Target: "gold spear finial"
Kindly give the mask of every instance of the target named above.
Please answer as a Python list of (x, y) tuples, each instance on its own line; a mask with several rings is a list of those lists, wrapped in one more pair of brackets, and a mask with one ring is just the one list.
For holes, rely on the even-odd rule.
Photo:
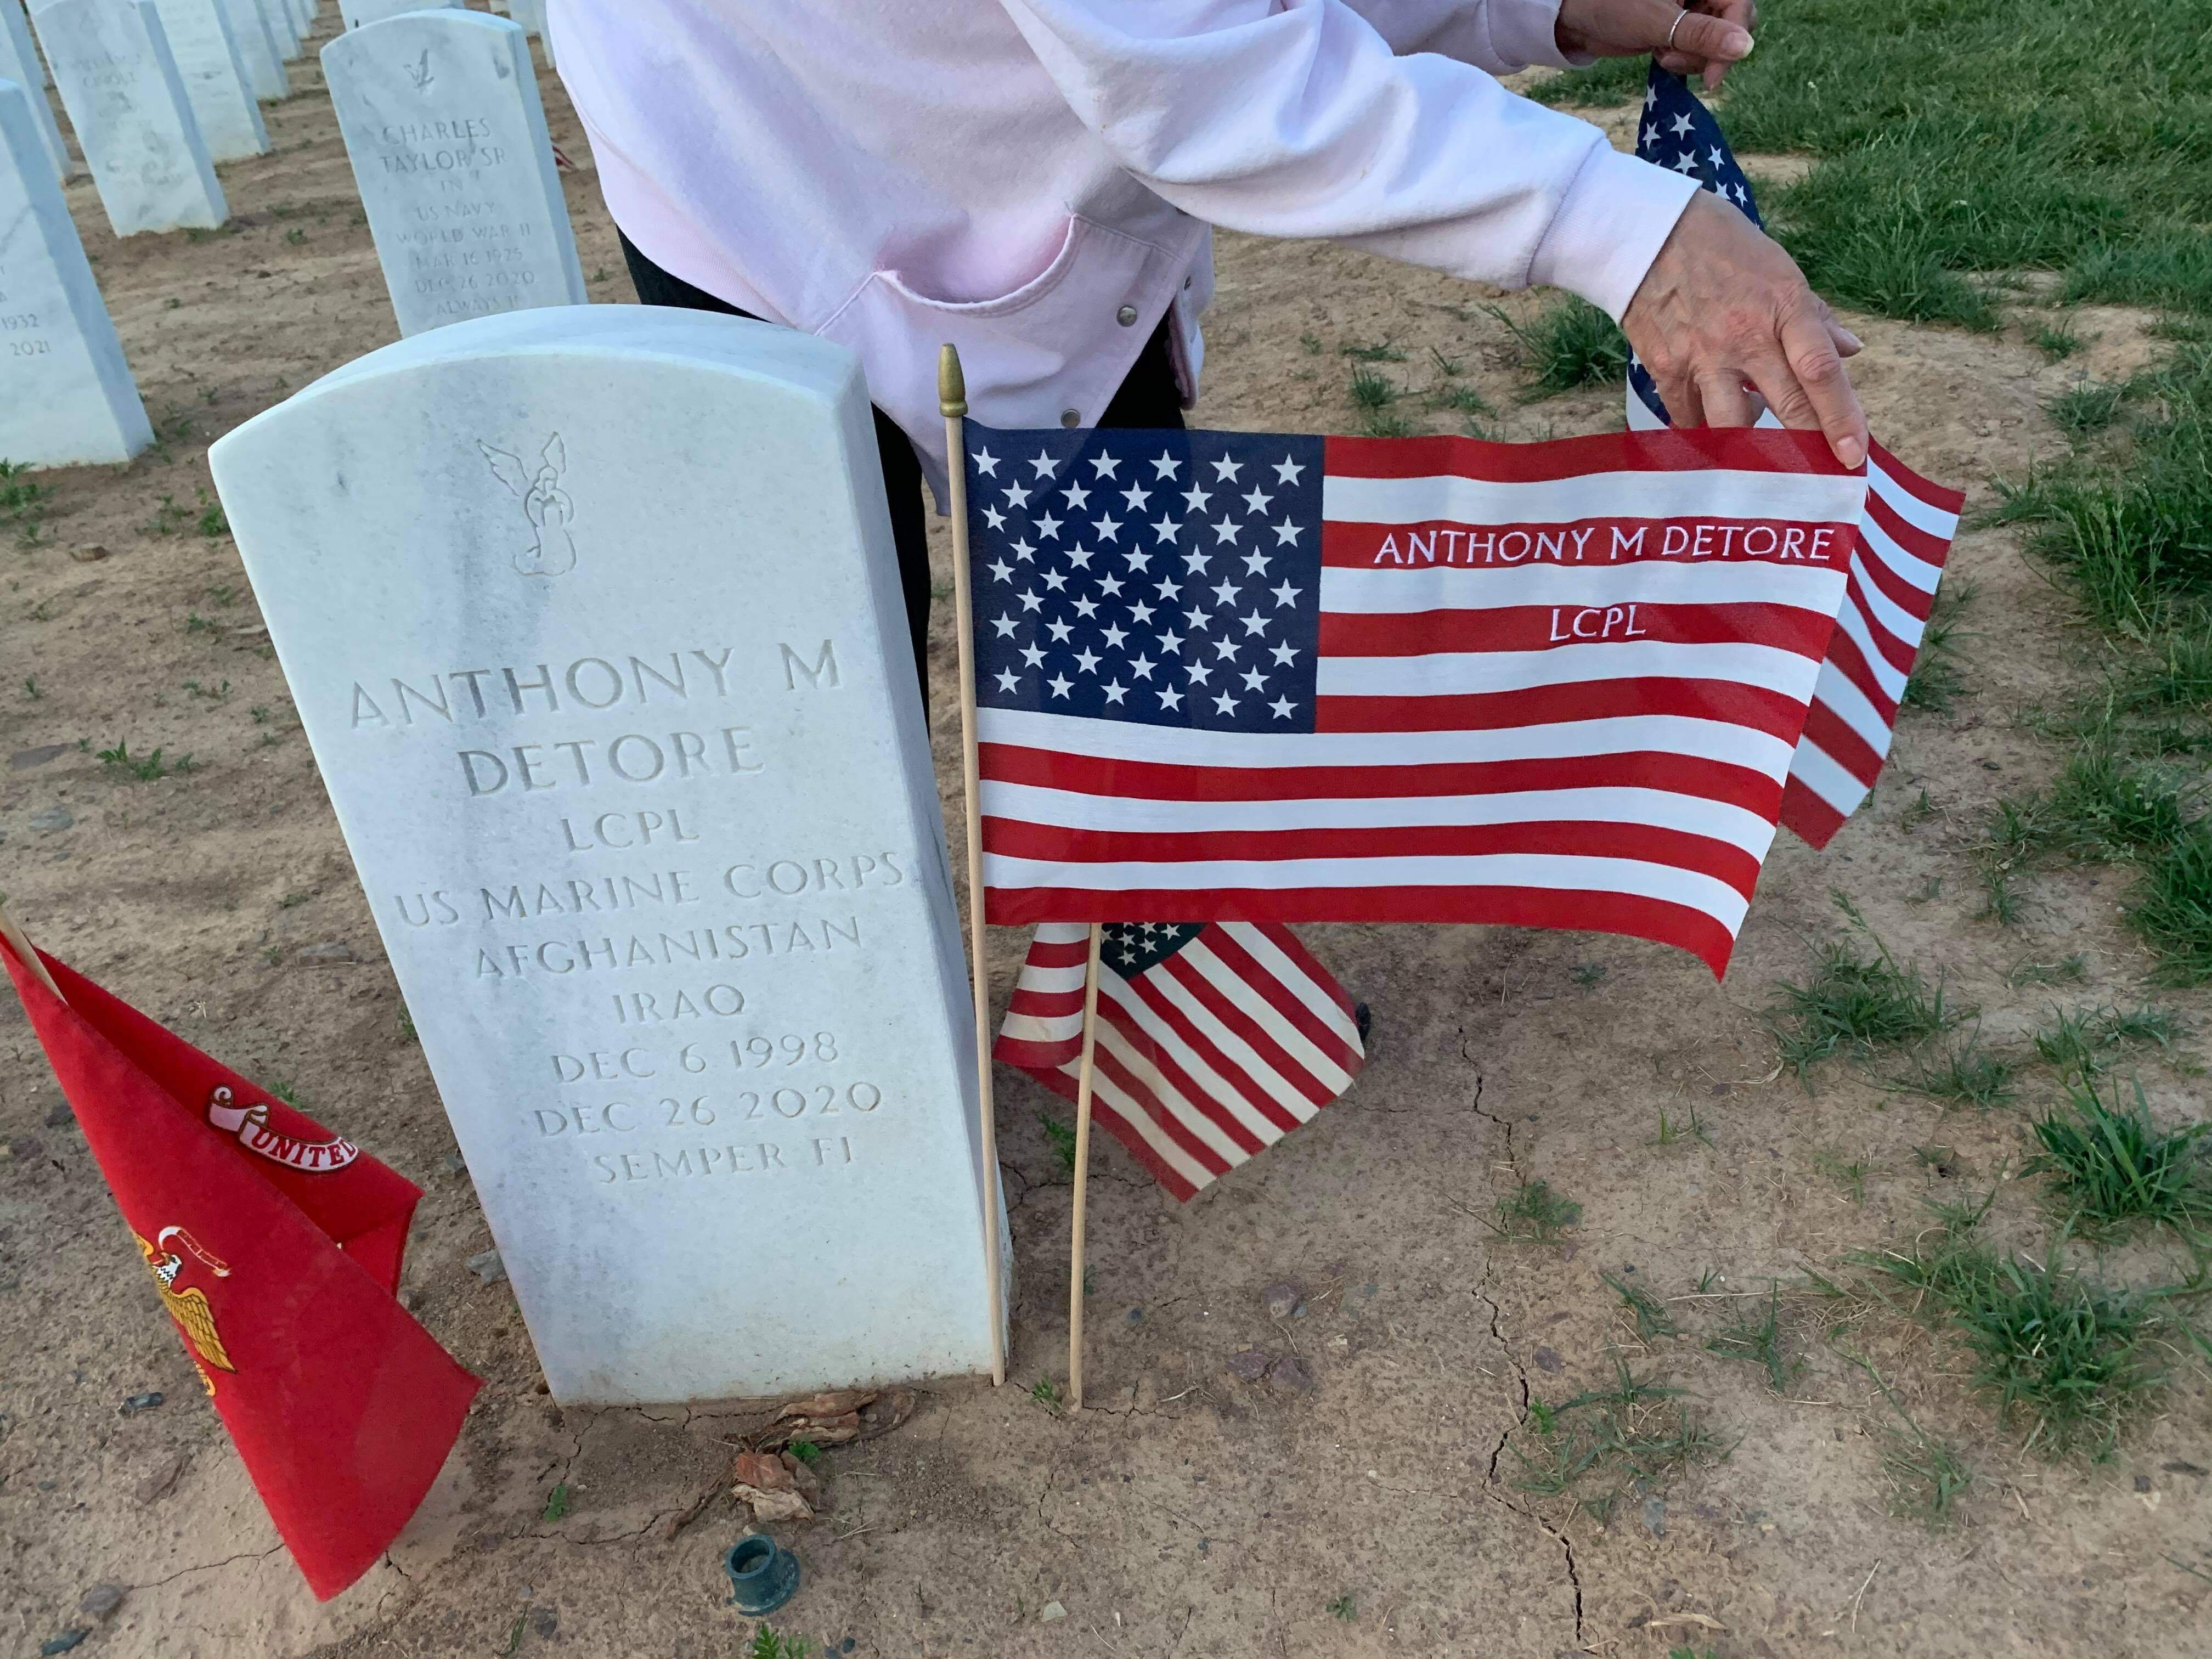
[(968, 410), (964, 376), (956, 347), (947, 343), (941, 347), (938, 378), (941, 414), (947, 419), (958, 419), (965, 416)]

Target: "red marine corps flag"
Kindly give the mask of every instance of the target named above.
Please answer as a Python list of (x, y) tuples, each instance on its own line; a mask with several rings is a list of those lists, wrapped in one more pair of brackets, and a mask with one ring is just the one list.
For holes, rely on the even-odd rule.
[(0, 953), (131, 1234), (271, 1518), (319, 1600), (337, 1595), (372, 1565), (410, 1517), (444, 1462), (478, 1386), (394, 1299), (410, 1222), (421, 1190), (391, 1169), (280, 1102), (21, 939), (0, 911)]

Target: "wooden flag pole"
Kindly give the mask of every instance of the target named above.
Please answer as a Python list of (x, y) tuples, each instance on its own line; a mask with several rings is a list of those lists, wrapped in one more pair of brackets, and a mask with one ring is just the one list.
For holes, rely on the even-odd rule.
[(992, 1377), (994, 1387), (1005, 1383), (1008, 1346), (1004, 1323), (1000, 1224), (1000, 1206), (985, 933), (973, 623), (963, 422), (967, 413), (964, 378), (956, 347), (947, 343), (941, 349), (939, 368), (939, 406), (945, 422), (952, 536), (969, 901), (969, 939), (972, 978), (984, 1182), (983, 1225), (993, 1346)]
[(0, 896), (0, 937), (58, 999), (66, 1003), (66, 1000), (33, 945), (7, 911), (3, 896)]
[(1084, 1394), (1084, 1307), (1087, 1176), (1096, 1043), (1097, 1012), (1103, 932), (1102, 925), (1094, 921), (1090, 927), (1085, 977), (1085, 997), (1077, 1097), (1071, 1253), (1069, 1413), (1080, 1412)]

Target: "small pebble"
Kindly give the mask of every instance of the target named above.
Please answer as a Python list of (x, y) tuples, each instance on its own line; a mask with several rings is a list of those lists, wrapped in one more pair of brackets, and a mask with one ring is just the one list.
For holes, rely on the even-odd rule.
[(1293, 1281), (1283, 1280), (1269, 1285), (1261, 1294), (1269, 1317), (1277, 1320), (1287, 1319), (1297, 1309), (1303, 1298), (1301, 1287)]
[(1272, 1362), (1271, 1357), (1263, 1350), (1249, 1349), (1230, 1356), (1227, 1365), (1231, 1374), (1247, 1382), (1256, 1381), (1266, 1374)]
[(1643, 1501), (1640, 1518), (1643, 1525), (1656, 1536), (1664, 1537), (1666, 1507), (1663, 1498), (1652, 1495)]
[(166, 1398), (162, 1392), (156, 1390), (136, 1395), (125, 1400), (120, 1407), (120, 1414), (127, 1416), (161, 1407)]
[(45, 1642), (39, 1650), (42, 1657), (70, 1652), (83, 1642), (91, 1632), (88, 1628), (77, 1627), (66, 1630)]
[(1561, 1356), (1554, 1350), (1547, 1346), (1540, 1346), (1534, 1352), (1534, 1359), (1538, 1368), (1548, 1373), (1556, 1373), (1562, 1369), (1563, 1362)]
[(44, 1119), (44, 1126), (49, 1128), (60, 1128), (74, 1123), (74, 1113), (68, 1101), (64, 1099), (48, 1110)]
[(326, 941), (302, 948), (295, 953), (295, 960), (305, 966), (351, 963), (360, 960), (352, 947), (343, 941)]
[(1301, 1359), (1293, 1354), (1277, 1360), (1268, 1373), (1270, 1382), (1302, 1391), (1310, 1391), (1316, 1387), (1315, 1380)]
[(122, 1604), (126, 1593), (122, 1587), (110, 1583), (101, 1583), (90, 1587), (81, 1598), (79, 1606), (82, 1612), (96, 1619), (104, 1620), (112, 1615)]
[(465, 1158), (457, 1152), (447, 1155), (441, 1161), (441, 1166), (447, 1174), (458, 1175), (464, 1173), (466, 1168)]
[(1054, 1622), (1067, 1616), (1067, 1612), (1063, 1604), (1056, 1601), (1048, 1601), (1041, 1610), (1038, 1617), (1041, 1623)]
[(73, 828), (75, 822), (74, 817), (65, 807), (56, 805), (32, 815), (27, 822), (31, 829), (44, 833), (55, 833)]
[(468, 1258), (465, 1263), (468, 1271), (487, 1285), (499, 1282), (507, 1276), (498, 1249), (493, 1249)]

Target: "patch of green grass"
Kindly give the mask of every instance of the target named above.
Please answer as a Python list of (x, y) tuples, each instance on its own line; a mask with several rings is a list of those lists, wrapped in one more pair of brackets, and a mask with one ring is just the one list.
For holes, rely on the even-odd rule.
[(21, 684), (23, 694), (26, 700), (34, 702), (42, 700), (45, 694), (36, 683), (35, 677), (26, 676)]
[[(105, 766), (138, 781), (155, 781), (167, 775), (169, 769), (164, 760), (164, 750), (158, 746), (150, 755), (134, 757), (129, 752), (126, 741), (119, 741), (111, 748), (96, 751), (95, 757)], [(189, 755), (179, 763), (179, 770), (189, 769), (190, 759)]]
[(2055, 1247), (2043, 1261), (1998, 1255), (1975, 1236), (1996, 1193), (1976, 1205), (1932, 1206), (1943, 1222), (1934, 1240), (1923, 1236), (1906, 1251), (1854, 1252), (1849, 1259), (1911, 1293), (1905, 1310), (1951, 1330), (1974, 1357), (1973, 1387), (1995, 1395), (2001, 1427), (2029, 1422), (2028, 1443), (2054, 1458), (2078, 1449), (2101, 1455), (2114, 1445), (2124, 1415), (2164, 1385), (2151, 1343), (2166, 1334), (2161, 1309), (2167, 1292), (2117, 1292), (2064, 1269)]
[(2119, 416), (2128, 388), (2123, 384), (2082, 381), (2046, 400), (2045, 412), (2063, 434), (2077, 443), (2109, 428)]
[(1577, 987), (1587, 991), (1595, 988), (1605, 980), (1608, 970), (1605, 963), (1595, 962), (1585, 962), (1576, 963), (1571, 970), (1571, 978)]
[(1579, 1499), (1585, 1510), (1602, 1521), (1624, 1493), (1662, 1489), (1673, 1474), (1686, 1466), (1721, 1461), (1729, 1453), (1698, 1413), (1678, 1401), (1686, 1391), (1633, 1373), (1616, 1355), (1613, 1386), (1585, 1392), (1553, 1407), (1532, 1395), (1528, 1401), (1526, 1451), (1520, 1435), (1509, 1439), (1506, 1448), (1521, 1468), (1516, 1488), (1538, 1497), (1556, 1497), (1589, 1489), (1592, 1476), (1607, 1476), (1605, 1491)]
[(1711, 1139), (1693, 1106), (1690, 1108), (1686, 1121), (1671, 1120), (1663, 1106), (1659, 1110), (1658, 1131), (1654, 1144), (1664, 1148), (1692, 1139), (1708, 1146), (1712, 1145)]
[(1379, 411), (1395, 403), (1400, 395), (1400, 389), (1387, 375), (1368, 368), (1363, 367), (1353, 371), (1349, 382), (1348, 391), (1352, 404), (1364, 410)]
[(794, 1635), (781, 1635), (768, 1625), (763, 1624), (756, 1632), (746, 1650), (745, 1659), (807, 1659), (811, 1650), (811, 1644), (806, 1638)]
[(1933, 1056), (1923, 1054), (1911, 1071), (1892, 1080), (1893, 1086), (1957, 1105), (1970, 1105), (1985, 1110), (2014, 1097), (2014, 1069), (2009, 1060), (1981, 1048), (1978, 1034), (1961, 1043), (1949, 1045)]
[(1073, 1125), (1060, 1120), (1046, 1112), (1039, 1111), (1039, 1120), (1054, 1154), (1065, 1170), (1072, 1174), (1076, 1167), (1077, 1133)]
[(1300, 334), (1300, 345), (1307, 356), (1320, 356), (1324, 349), (1324, 343), (1317, 335), (1309, 331)]
[(2166, 362), (2127, 382), (2131, 416), (2118, 437), (2122, 465), (2106, 456), (2031, 471), (2023, 480), (2001, 480), (1997, 521), (2026, 520), (2043, 526), (2032, 545), (2068, 580), (2092, 620), (2106, 629), (2140, 641), (2157, 641), (2183, 615), (2212, 600), (2212, 345), (2188, 345)]
[(1649, 60), (1640, 57), (1601, 59), (1592, 64), (1547, 77), (1528, 88), (1527, 95), (1540, 103), (1572, 107), (1601, 107), (1640, 100), (1644, 89)]
[(190, 509), (178, 504), (172, 495), (165, 494), (161, 496), (152, 519), (141, 527), (142, 534), (155, 537), (172, 537), (192, 517)]
[(568, 1486), (564, 1480), (553, 1488), (541, 1513), (541, 1520), (549, 1522), (558, 1522), (565, 1516), (570, 1506), (570, 1493)]
[(2066, 1074), (2093, 1078), (2105, 1071), (2116, 1050), (2149, 1044), (2167, 1048), (2183, 1031), (2182, 1021), (2172, 1010), (2146, 1005), (2130, 1011), (2111, 1006), (2054, 1012), (2052, 1022), (2034, 1033), (2033, 1042), (2039, 1056)]
[(1950, 1005), (1940, 980), (1931, 991), (1917, 964), (1898, 962), (1867, 925), (1854, 904), (1840, 892), (1832, 892), (1832, 899), (1851, 923), (1857, 937), (1846, 936), (1822, 944), (1814, 972), (1806, 984), (1779, 983), (1779, 1000), (1768, 1010), (1768, 1023), (1780, 1048), (1782, 1060), (1802, 1079), (1813, 1065), (1838, 1054), (1862, 1058), (1879, 1048), (1917, 1043), (1949, 1030), (1972, 1011)]
[(1347, 1592), (1332, 1600), (1326, 1604), (1326, 1611), (1334, 1617), (1345, 1621), (1351, 1621), (1356, 1618), (1356, 1608), (1354, 1597)]
[(1649, 1344), (1659, 1338), (1680, 1334), (1680, 1329), (1664, 1304), (1646, 1290), (1604, 1273), (1600, 1276), (1616, 1292), (1634, 1317), (1638, 1340)]
[(1432, 388), (1427, 394), (1428, 407), (1435, 410), (1452, 410), (1470, 417), (1488, 416), (1495, 411), (1475, 387), (1462, 384)]
[(2047, 836), (2076, 856), (2124, 854), (2169, 844), (2182, 834), (2189, 816), (2190, 791), (2165, 773), (2122, 757), (2102, 744), (2076, 751), (2062, 771), (2050, 793)]
[(1784, 1353), (1784, 1335), (1782, 1326), (1778, 1281), (1771, 1281), (1769, 1297), (1753, 1311), (1736, 1314), (1705, 1343), (1707, 1350), (1723, 1358), (1755, 1364), (1764, 1370), (1770, 1390), (1778, 1395), (1786, 1395), (1790, 1381), (1804, 1364), (1802, 1358)]
[(1856, 1206), (1863, 1206), (1866, 1180), (1869, 1175), (1876, 1172), (1874, 1165), (1863, 1159), (1844, 1162), (1838, 1155), (1818, 1150), (1814, 1155), (1814, 1166), (1837, 1182), (1850, 1202)]
[(2185, 987), (2212, 983), (2212, 833), (2201, 823), (2144, 861), (2141, 880), (2125, 911), (2126, 920), (2160, 956), (2158, 975), (2165, 982)]
[(1942, 1529), (1953, 1521), (1956, 1502), (1972, 1486), (1972, 1474), (1950, 1443), (1929, 1435), (1910, 1414), (1872, 1364), (1862, 1356), (1846, 1350), (1846, 1358), (1869, 1376), (1895, 1417), (1895, 1425), (1885, 1425), (1880, 1433), (1881, 1467), (1889, 1483), (1892, 1514), (1920, 1520), (1932, 1531)]
[(196, 521), (197, 532), (204, 538), (211, 538), (228, 534), (229, 526), (221, 502), (209, 493), (204, 487), (198, 487), (197, 492), (202, 509)]
[(819, 1444), (810, 1440), (799, 1440), (790, 1443), (787, 1449), (802, 1462), (811, 1467), (817, 1463), (823, 1455), (823, 1449)]
[(1364, 435), (1388, 438), (1397, 438), (1414, 435), (1419, 429), (1401, 413), (1394, 410), (1382, 410), (1370, 412), (1361, 419), (1360, 428)]
[(2212, 1215), (2212, 1193), (2201, 1142), (2212, 1125), (2199, 1123), (2163, 1131), (2152, 1121), (2140, 1081), (2133, 1084), (2133, 1104), (2107, 1103), (2091, 1079), (2078, 1076), (2069, 1083), (2070, 1114), (2049, 1113), (2032, 1127), (2042, 1152), (2023, 1167), (2022, 1175), (2049, 1174), (2053, 1179), (2056, 1200), (2068, 1212), (2069, 1228), (2098, 1234), (2136, 1220), (2172, 1227), (2186, 1237), (2198, 1237), (2202, 1221)]
[(2072, 319), (2062, 318), (2056, 322), (2039, 323), (2028, 334), (2028, 341), (2051, 362), (2063, 361), (2085, 348), (2091, 341), (2083, 336)]
[(1439, 349), (1432, 347), (1430, 353), (1431, 363), (1440, 375), (1447, 379), (1455, 378), (1464, 372), (1464, 363), (1459, 359), (1449, 356)]
[(1391, 341), (1385, 340), (1378, 343), (1347, 343), (1339, 347), (1339, 355), (1361, 363), (1400, 362), (1407, 360), (1406, 353)]
[(1032, 1400), (1056, 1415), (1062, 1410), (1062, 1398), (1058, 1384), (1051, 1377), (1040, 1377), (1029, 1392)]
[(1497, 1205), (1494, 1222), (1487, 1224), (1499, 1237), (1522, 1242), (1549, 1243), (1580, 1222), (1582, 1206), (1557, 1194), (1544, 1181), (1526, 1182)]
[(1964, 687), (1955, 656), (1960, 614), (1976, 596), (1972, 582), (1955, 577), (1938, 589), (1924, 627), (1918, 653), (1900, 700), (1900, 707), (1941, 714), (1948, 714)]
[(1525, 323), (1494, 306), (1486, 308), (1505, 328), (1516, 343), (1521, 363), (1534, 374), (1533, 384), (1520, 395), (1522, 402), (1536, 401), (1588, 385), (1621, 385), (1627, 369), (1628, 343), (1606, 313), (1577, 296), (1564, 295)]

